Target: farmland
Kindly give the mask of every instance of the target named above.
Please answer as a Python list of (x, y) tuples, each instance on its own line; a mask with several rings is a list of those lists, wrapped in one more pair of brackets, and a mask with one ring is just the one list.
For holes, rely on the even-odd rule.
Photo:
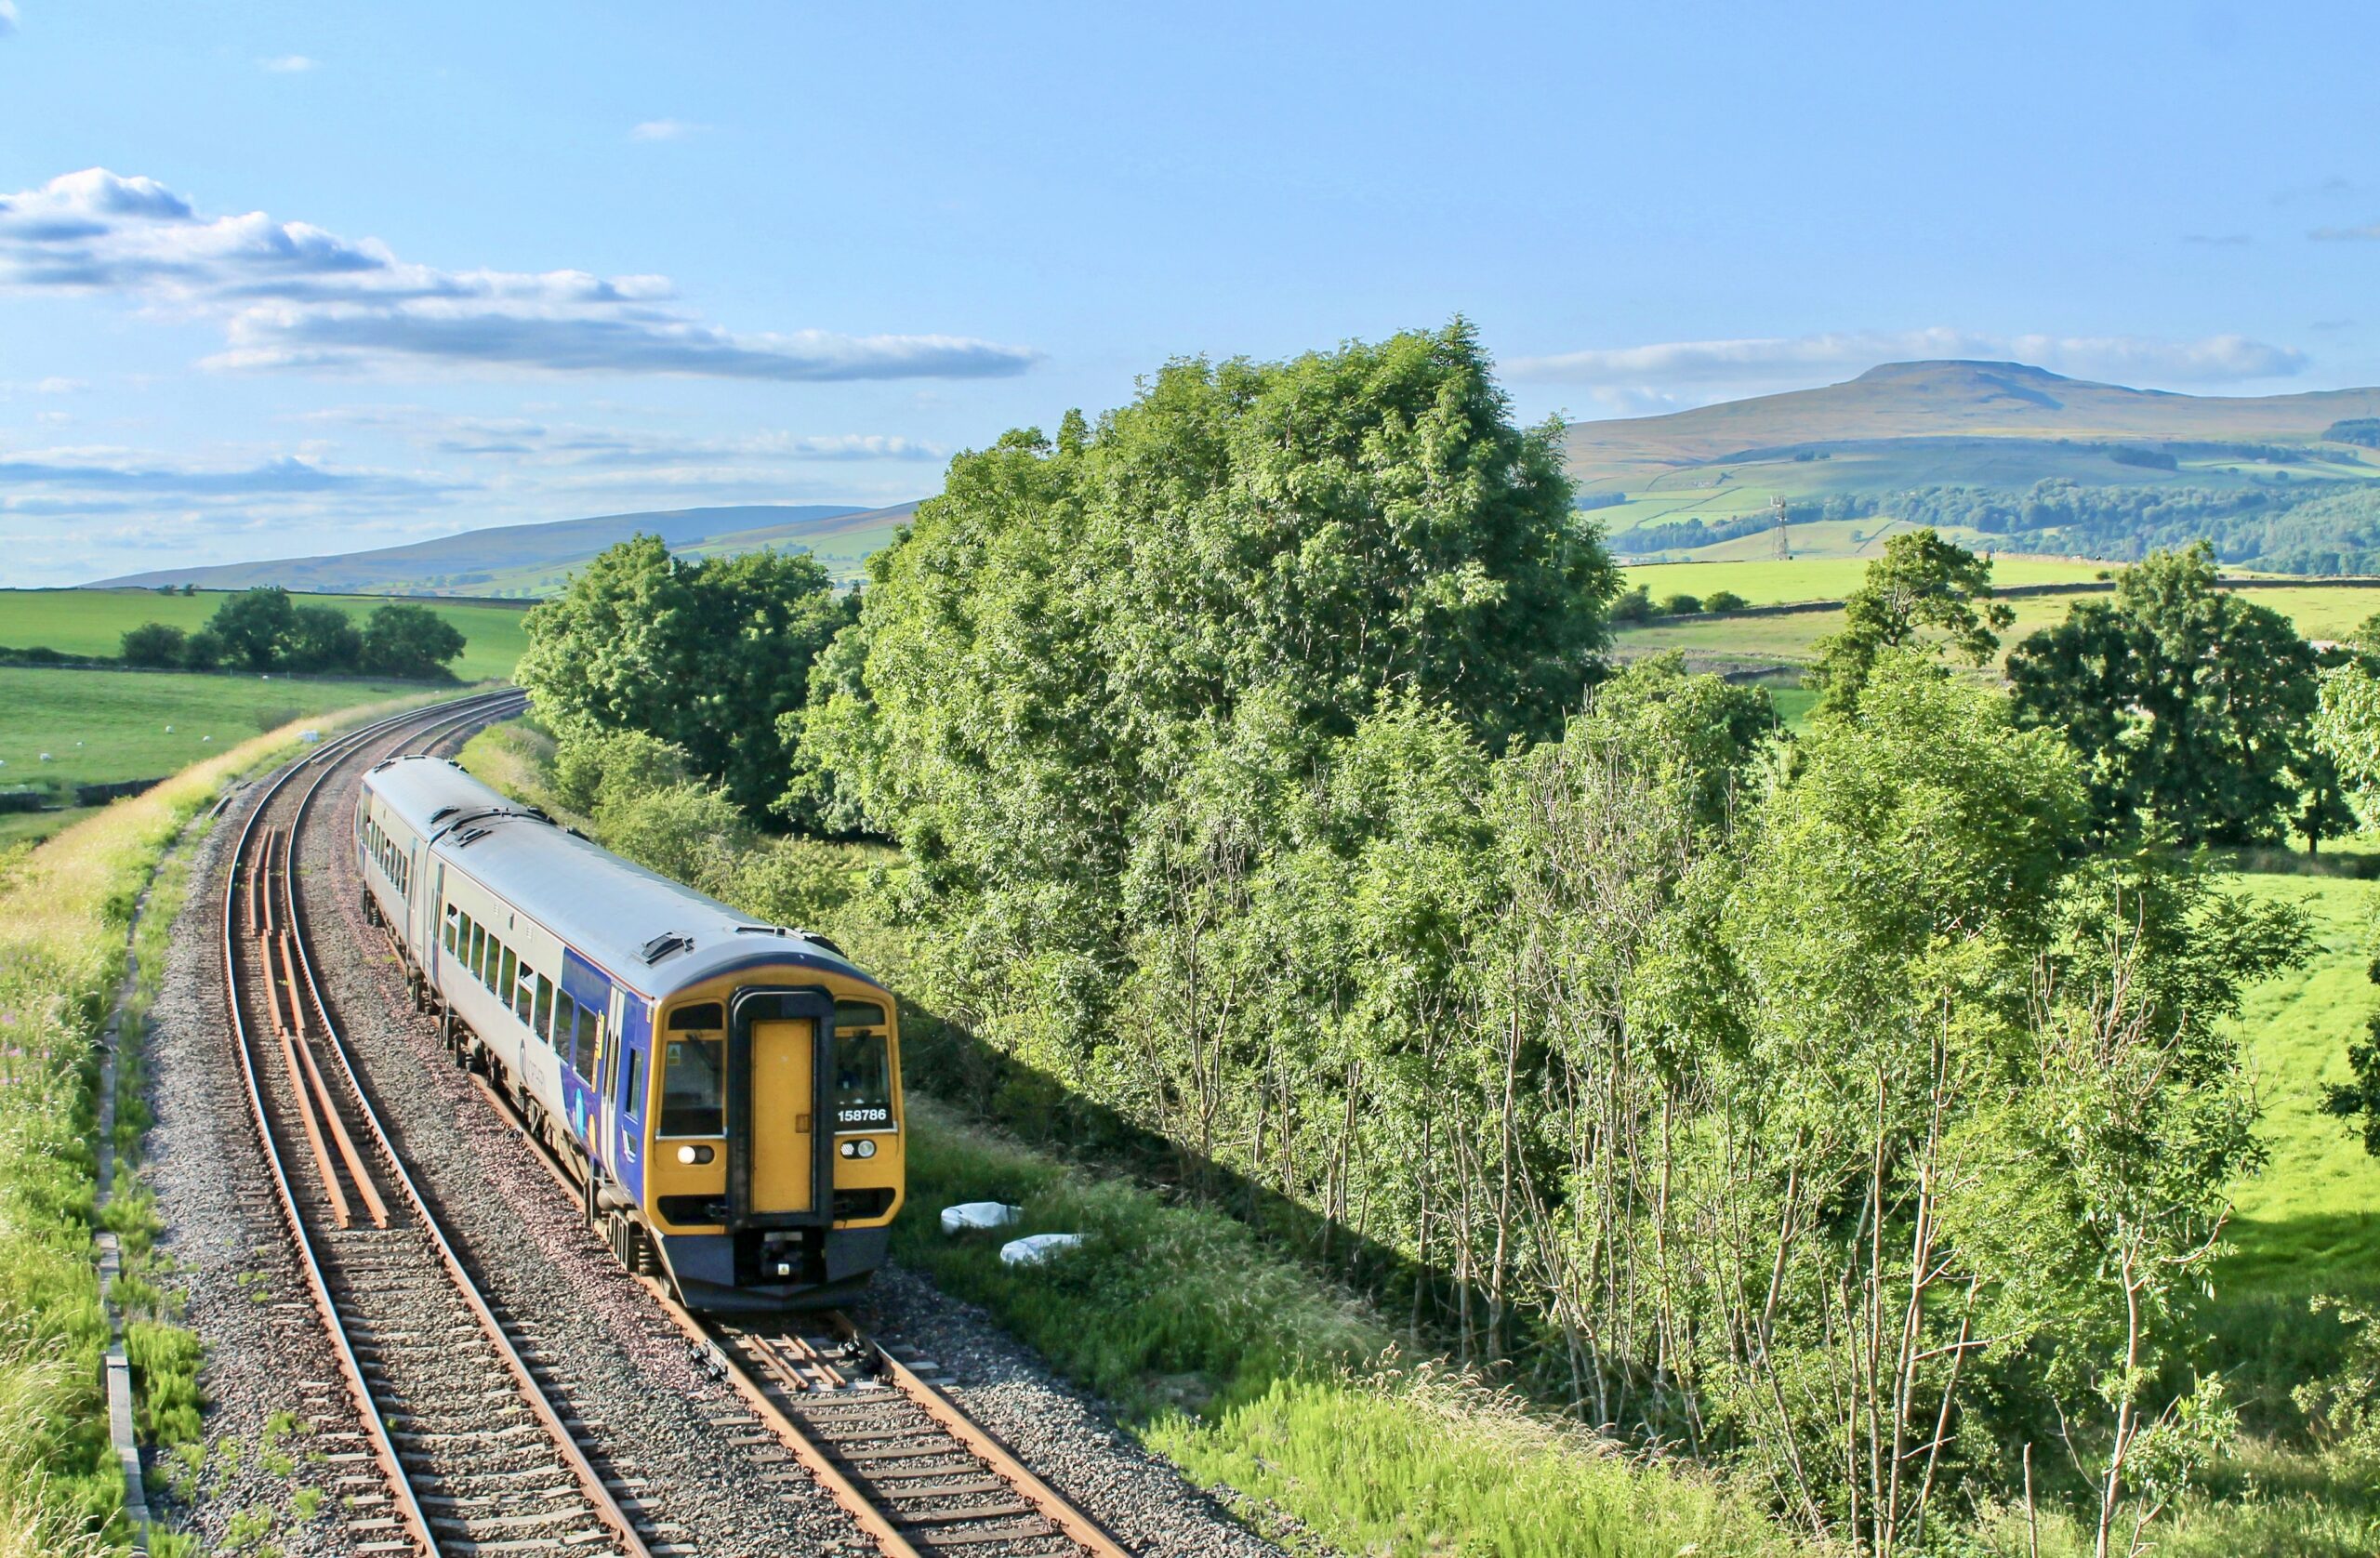
[[(63, 794), (76, 785), (162, 778), (293, 720), (417, 691), (417, 685), (393, 681), (0, 667), (0, 790), (34, 786)], [(0, 815), (0, 845), (44, 838), (89, 812), (70, 809)]]
[[(1809, 661), (1815, 641), (1840, 626), (1840, 611), (1809, 611), (1772, 616), (1683, 615), (1624, 627), (1618, 633), (1618, 650), (1626, 659), (1677, 649), (1699, 659), (1738, 663)], [(1868, 560), (1815, 559), (1717, 564), (1660, 564), (1628, 568), (1626, 583), (1647, 585), (1656, 601), (1676, 592), (1703, 597), (1721, 589), (1733, 590), (1753, 604), (1840, 599), (1858, 583)], [(2315, 640), (2339, 640), (2380, 609), (2380, 590), (2340, 585), (2311, 584), (2254, 588), (2248, 598), (2290, 618), (2303, 635)], [(2001, 585), (2088, 582), (2104, 571), (2100, 565), (2013, 556), (1994, 562), (1994, 581)], [(2012, 599), (2016, 622), (2002, 637), (2004, 647), (2062, 620), (2080, 594)]]
[[(158, 622), (192, 631), (204, 626), (230, 592), (204, 591), (186, 596), (135, 589), (0, 590), (0, 644), (18, 650), (40, 646), (73, 655), (112, 657), (118, 653), (123, 633), (144, 623)], [(466, 681), (506, 677), (526, 644), (520, 606), (442, 601), (422, 603), (464, 634), (467, 648), (453, 668)], [(303, 596), (299, 603), (335, 605), (361, 621), (389, 600), (372, 596)]]

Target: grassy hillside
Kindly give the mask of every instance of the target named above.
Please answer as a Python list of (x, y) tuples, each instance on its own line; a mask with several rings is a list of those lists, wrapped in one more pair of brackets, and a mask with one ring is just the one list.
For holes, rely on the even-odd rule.
[[(192, 631), (204, 626), (230, 591), (204, 591), (189, 596), (160, 594), (151, 589), (0, 590), (0, 644), (15, 649), (45, 646), (69, 654), (109, 657), (118, 654), (124, 631), (148, 622), (161, 622)], [(422, 601), (466, 637), (465, 652), (453, 668), (465, 681), (507, 677), (526, 645), (522, 607), (489, 603)], [(300, 604), (334, 604), (360, 621), (389, 600), (371, 596), (329, 596), (302, 599)]]
[(2380, 1002), (2380, 990), (2365, 975), (2373, 955), (2373, 914), (2380, 906), (2380, 882), (2249, 869), (2237, 878), (2251, 894), (2301, 903), (2313, 918), (2320, 948), (2307, 965), (2252, 991), (2241, 1023), (2256, 1065), (2271, 1157), (2263, 1173), (2237, 1188), (2233, 1240), (2239, 1251), (2225, 1263), (2224, 1277), (2244, 1291), (2295, 1294), (2380, 1287), (2380, 1166), (2346, 1124), (2319, 1111), (2323, 1084), (2348, 1081), (2345, 1048)]
[[(265, 732), (311, 715), (419, 692), (419, 684), (390, 681), (0, 667), (0, 791), (34, 786), (71, 799), (73, 786), (165, 777)], [(53, 834), (87, 812), (64, 811), (0, 814), (0, 846)]]
[(2205, 397), (2145, 390), (2073, 379), (2024, 364), (1949, 361), (1884, 364), (1843, 384), (1748, 399), (1662, 416), (1572, 424), (1565, 442), (1573, 469), (1585, 481), (1601, 482), (1711, 464), (1748, 451), (1858, 441), (1969, 438), (2054, 440), (2313, 440), (2338, 420), (2380, 416), (2380, 390), (2360, 389), (2269, 397)]
[(1653, 561), (1767, 557), (1772, 537), (1735, 534), (1766, 520), (1773, 501), (1785, 504), (1796, 555), (1862, 556), (1896, 523), (1930, 522), (1976, 546), (2129, 560), (2147, 548), (2208, 535), (2225, 559), (2308, 574), (2380, 570), (2380, 452), (2331, 436), (2339, 423), (2380, 411), (2380, 390), (2259, 398), (2192, 397), (2093, 384), (2011, 363), (1923, 363), (1884, 365), (1845, 384), (1731, 403), (1663, 416), (1574, 424), (1566, 432), (1569, 469), (1619, 554)]

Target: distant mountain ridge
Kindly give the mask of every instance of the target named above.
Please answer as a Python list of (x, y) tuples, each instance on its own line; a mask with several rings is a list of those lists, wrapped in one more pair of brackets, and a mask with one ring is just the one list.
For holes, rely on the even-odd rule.
[(1929, 524), (1977, 548), (2126, 561), (2152, 548), (2208, 539), (2225, 562), (2316, 575), (2380, 571), (2380, 389), (2361, 388), (2258, 397), (2200, 396), (2075, 379), (2020, 363), (1930, 361), (1883, 364), (1841, 384), (1739, 400), (1662, 416), (1574, 423), (1565, 429), (1566, 465), (1617, 553), (1639, 561), (1711, 561), (1776, 555), (1778, 514), (1787, 521), (1782, 544), (1796, 556), (1867, 556), (1893, 528)]
[(265, 585), (324, 593), (404, 593), (492, 596), (544, 595), (560, 588), (571, 571), (606, 548), (637, 534), (656, 534), (675, 551), (705, 555), (732, 555), (762, 548), (812, 551), (840, 577), (855, 577), (864, 556), (887, 541), (917, 507), (913, 502), (881, 508), (830, 505), (745, 505), (637, 512), (490, 528), (359, 552), (153, 571), (99, 581), (100, 587), (157, 587), (188, 584), (208, 588), (241, 588)]
[(1955, 437), (2199, 440), (2317, 439), (2337, 420), (2380, 416), (2380, 387), (2258, 397), (2199, 396), (2075, 379), (2019, 363), (1946, 360), (1881, 364), (1844, 383), (1756, 397), (1652, 416), (1573, 423), (1566, 429), (1566, 447), (1573, 475), (1588, 482), (1630, 472), (1700, 465), (1783, 447), (1825, 442)]

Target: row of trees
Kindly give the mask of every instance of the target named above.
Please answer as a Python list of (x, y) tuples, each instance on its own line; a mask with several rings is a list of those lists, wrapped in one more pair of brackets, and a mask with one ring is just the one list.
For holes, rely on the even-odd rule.
[(359, 673), (413, 680), (450, 679), (450, 663), (461, 654), (468, 640), (457, 628), (426, 606), (392, 603), (377, 608), (361, 626), (346, 612), (329, 605), (299, 605), (279, 586), (248, 589), (221, 602), (205, 627), (192, 633), (169, 624), (147, 623), (125, 632), (120, 658), (130, 666), (212, 670), (228, 665), (258, 671), (277, 669), (311, 673)]
[[(750, 804), (782, 772), (781, 812), (805, 825), (898, 839), (884, 890), (917, 948), (912, 990), (1012, 1060), (1011, 1105), (1111, 1110), (1173, 1144), (1185, 1182), (1276, 1193), (1313, 1213), (1317, 1249), (1485, 1362), (1564, 1389), (1585, 1417), (1765, 1478), (1789, 1519), (1878, 1552), (1918, 1549), (1958, 1509), (2013, 1493), (2030, 1459), (2093, 1514), (2101, 1551), (2124, 1550), (2228, 1424), (2219, 1390), (2192, 1376), (2189, 1306), (2216, 1247), (2227, 1184), (2255, 1164), (2254, 1103), (2229, 1017), (2245, 984), (2303, 955), (2301, 917), (2238, 899), (2176, 851), (2105, 848), (2111, 839), (2261, 836), (2296, 815), (2296, 800), (2194, 767), (2209, 750), (2268, 760), (2245, 717), (2202, 730), (2208, 656), (2279, 654), (2255, 622), (2203, 602), (2204, 556), (2163, 560), (2104, 609), (2027, 646), (2030, 691), (2015, 700), (1945, 666), (1990, 656), (2008, 620), (1978, 560), (1928, 533), (1897, 539), (1826, 651), (1823, 704), (1805, 737), (1785, 740), (1763, 694), (1653, 661), (1607, 678), (1599, 661), (1618, 577), (1561, 475), (1558, 428), (1519, 429), (1461, 324), (1277, 364), (1173, 363), (1124, 409), (961, 456), (853, 606), (785, 572), (742, 585), (648, 541), (621, 548), (536, 614), (522, 674), (571, 754), (585, 732), (650, 731)], [(641, 758), (619, 742), (581, 745), (562, 781), (623, 817)], [(2102, 655), (2148, 656), (2195, 691), (2168, 704), (2098, 669)], [(670, 780), (671, 811), (635, 825), (666, 833), (702, 788)], [(718, 695), (710, 749), (681, 706)]]

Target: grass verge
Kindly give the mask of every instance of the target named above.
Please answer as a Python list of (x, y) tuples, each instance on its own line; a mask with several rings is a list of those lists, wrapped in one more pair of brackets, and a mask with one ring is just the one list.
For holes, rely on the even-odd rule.
[[(135, 904), (170, 839), (236, 775), (273, 759), (296, 739), (295, 723), (232, 747), (144, 794), (97, 812), (36, 849), (16, 848), (0, 858), (0, 1556), (95, 1552), (124, 1538), (120, 1478), (108, 1443), (100, 1361), (108, 1333), (91, 1256), (96, 1188), (97, 1059), (93, 1045), (126, 967), (126, 931)], [(136, 1343), (146, 1365), (145, 1414), (154, 1428), (174, 1433), (194, 1410), (195, 1344), (172, 1339), (152, 1307)], [(138, 1233), (146, 1194), (127, 1179), (111, 1217)], [(157, 916), (146, 960), (161, 962), (167, 918)], [(385, 705), (342, 715), (350, 721), (399, 706)]]
[[(1803, 1551), (1742, 1495), (1702, 1474), (1620, 1455), (1606, 1440), (1535, 1417), (1471, 1380), (1397, 1360), (1387, 1330), (1365, 1308), (1265, 1249), (1248, 1227), (1218, 1212), (1173, 1204), (1121, 1180), (1094, 1179), (975, 1125), (913, 1091), (909, 1097), (909, 1209), (894, 1227), (895, 1257), (932, 1274), (945, 1290), (981, 1304), (1066, 1375), (1116, 1403), (1143, 1440), (1236, 1504), (1252, 1524), (1290, 1543), (1309, 1533), (1342, 1551), (1392, 1558), (1673, 1558), (1681, 1551), (1756, 1555)], [(966, 1199), (1021, 1205), (1024, 1221), (1010, 1233), (945, 1237), (938, 1208)], [(1085, 1246), (1038, 1267), (1004, 1266), (998, 1249), (1007, 1236), (1041, 1232), (1082, 1233)]]

